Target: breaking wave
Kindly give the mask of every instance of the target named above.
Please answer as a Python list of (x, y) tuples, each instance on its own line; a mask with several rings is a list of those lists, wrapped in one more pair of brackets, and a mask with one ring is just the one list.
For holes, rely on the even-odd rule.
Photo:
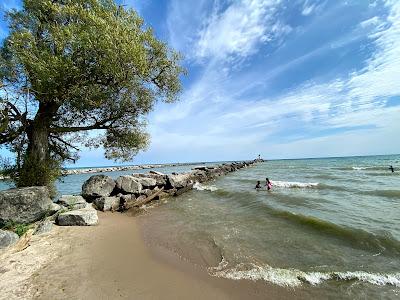
[(364, 166), (349, 166), (345, 167), (337, 167), (332, 169), (347, 171), (356, 170), (356, 171), (365, 170), (377, 171), (388, 170), (389, 168), (385, 166), (376, 166), (372, 167)]
[(390, 285), (400, 287), (400, 273), (387, 274), (381, 273), (371, 273), (363, 271), (329, 272), (306, 272), (294, 269), (288, 269), (274, 268), (268, 265), (260, 266), (253, 264), (242, 264), (230, 269), (223, 269), (227, 266), (227, 262), (224, 259), (219, 266), (215, 268), (209, 268), (209, 273), (213, 276), (237, 280), (245, 279), (254, 281), (261, 280), (269, 282), (280, 286), (289, 287), (295, 287), (300, 286), (305, 283), (316, 285), (328, 280), (333, 280), (348, 281), (355, 280), (381, 286), (386, 285)]
[(271, 181), (273, 187), (290, 188), (314, 188), (318, 187), (319, 183), (311, 183), (295, 182), (277, 181)]
[(219, 190), (218, 189), (218, 188), (212, 185), (204, 185), (198, 182), (197, 182), (193, 185), (193, 189), (195, 189), (201, 191), (211, 191), (211, 192)]

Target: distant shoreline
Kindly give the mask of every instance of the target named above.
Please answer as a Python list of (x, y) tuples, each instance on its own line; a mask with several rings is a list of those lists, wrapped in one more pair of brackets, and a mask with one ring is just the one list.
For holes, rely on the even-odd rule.
[[(62, 175), (68, 175), (89, 174), (96, 173), (111, 172), (115, 172), (124, 171), (149, 169), (180, 166), (195, 165), (201, 165), (213, 163), (214, 162), (192, 162), (188, 163), (176, 163), (156, 164), (136, 165), (118, 166), (114, 166), (84, 167), (80, 168), (62, 169)], [(0, 180), (5, 180), (11, 177), (0, 175)]]
[[(68, 175), (83, 174), (94, 173), (111, 172), (122, 171), (137, 170), (150, 169), (166, 167), (182, 166), (186, 165), (190, 165), (197, 164), (195, 163), (173, 163), (171, 164), (153, 164), (141, 165), (121, 166), (99, 167), (78, 168), (72, 169), (65, 169), (62, 171), (62, 175)], [(196, 163), (198, 164), (203, 164), (205, 163)]]

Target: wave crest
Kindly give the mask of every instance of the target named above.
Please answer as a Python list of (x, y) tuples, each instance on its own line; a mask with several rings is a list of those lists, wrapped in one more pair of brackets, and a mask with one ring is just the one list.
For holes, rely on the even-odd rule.
[(218, 188), (214, 186), (210, 185), (205, 185), (201, 184), (198, 182), (197, 182), (193, 185), (193, 189), (195, 189), (201, 191), (212, 191), (210, 192), (217, 191), (218, 189)]
[(400, 287), (400, 273), (387, 274), (381, 273), (370, 273), (363, 271), (331, 272), (306, 272), (294, 269), (290, 269), (274, 268), (268, 265), (260, 266), (253, 264), (242, 264), (230, 269), (223, 269), (228, 264), (224, 261), (223, 265), (216, 268), (209, 268), (209, 273), (213, 276), (237, 280), (245, 279), (254, 281), (261, 280), (269, 282), (280, 286), (291, 287), (301, 286), (304, 282), (312, 285), (316, 285), (328, 280), (341, 280), (343, 281), (356, 280), (376, 285), (390, 285)]
[(290, 188), (314, 188), (318, 187), (319, 183), (315, 182), (306, 183), (300, 182), (296, 182), (278, 181), (271, 181), (273, 187)]

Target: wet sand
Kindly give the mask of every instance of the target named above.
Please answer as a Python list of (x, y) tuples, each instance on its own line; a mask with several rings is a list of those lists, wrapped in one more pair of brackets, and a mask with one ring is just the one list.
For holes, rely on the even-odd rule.
[(172, 252), (160, 247), (151, 248), (144, 242), (140, 228), (140, 219), (147, 216), (133, 217), (122, 213), (99, 213), (100, 225), (92, 227), (55, 227), (50, 233), (40, 236), (34, 236), (31, 242), (31, 246), (19, 253), (2, 253), (0, 257), (0, 299), (177, 299), (277, 299), (298, 298), (296, 291), (263, 284), (245, 281), (234, 281), (212, 277), (207, 274), (206, 270), (181, 259)]

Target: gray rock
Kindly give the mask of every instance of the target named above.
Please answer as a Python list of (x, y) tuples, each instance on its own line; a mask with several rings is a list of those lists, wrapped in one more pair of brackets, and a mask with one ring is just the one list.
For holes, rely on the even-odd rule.
[(203, 182), (208, 180), (209, 179), (205, 171), (201, 170), (196, 170), (191, 173), (191, 178), (195, 180), (193, 181)]
[[(135, 173), (131, 175), (134, 177), (137, 177), (144, 188), (152, 188), (155, 186), (162, 186), (166, 184), (166, 182), (167, 176), (162, 174), (163, 173), (155, 174), (150, 172), (146, 174), (139, 173)], [(155, 184), (154, 182), (153, 180), (155, 180)]]
[(190, 174), (171, 174), (173, 175), (168, 175), (168, 180), (170, 184), (173, 188), (181, 188), (185, 187), (189, 184), (191, 180), (190, 176), (192, 175)]
[(101, 197), (94, 200), (94, 203), (97, 209), (103, 211), (108, 211), (110, 210), (115, 211), (119, 209), (120, 205), (120, 197)]
[(51, 220), (46, 220), (44, 221), (39, 223), (39, 224), (36, 229), (34, 233), (34, 235), (44, 234), (45, 233), (50, 232), (53, 227), (53, 222), (49, 221)]
[(135, 200), (136, 198), (134, 194), (129, 194), (127, 195), (122, 195), (120, 198), (121, 202), (132, 201), (130, 200)]
[(156, 186), (157, 184), (157, 183), (156, 179), (155, 179), (148, 177), (138, 177), (139, 181), (142, 186), (142, 187), (147, 188), (152, 188)]
[(149, 174), (151, 178), (155, 179), (156, 181), (156, 185), (159, 186), (165, 186), (167, 183), (167, 175), (150, 174)]
[(134, 194), (130, 194), (128, 195), (124, 195), (120, 197), (120, 207), (122, 210), (126, 209), (127, 206), (131, 206), (132, 205), (136, 202), (136, 198)]
[(54, 214), (60, 210), (64, 208), (65, 207), (56, 203), (52, 203), (52, 204), (49, 211), (49, 215), (53, 215)]
[(0, 225), (7, 222), (24, 223), (32, 223), (44, 217), (51, 209), (53, 203), (49, 196), (48, 188), (44, 187), (27, 187), (23, 188), (18, 188), (6, 190), (0, 192)]
[(14, 244), (19, 240), (19, 236), (15, 233), (10, 231), (1, 230), (0, 228), (0, 249), (5, 248)]
[(95, 176), (91, 176), (87, 181), (86, 180), (82, 187), (82, 196), (87, 199), (92, 199), (103, 196), (110, 196), (110, 195), (114, 189), (115, 185), (115, 181), (110, 177), (105, 175), (93, 175)]
[(117, 178), (116, 183), (117, 188), (122, 191), (128, 193), (133, 193), (140, 194), (142, 190), (142, 186), (137, 177), (126, 175)]
[(58, 225), (63, 226), (89, 226), (96, 225), (98, 222), (98, 217), (97, 212), (93, 207), (89, 206), (86, 207), (86, 208), (75, 210), (70, 211), (63, 213), (58, 216), (57, 221)]
[(62, 195), (58, 201), (56, 202), (70, 209), (78, 209), (85, 208), (87, 203), (85, 199), (82, 196), (78, 195)]

